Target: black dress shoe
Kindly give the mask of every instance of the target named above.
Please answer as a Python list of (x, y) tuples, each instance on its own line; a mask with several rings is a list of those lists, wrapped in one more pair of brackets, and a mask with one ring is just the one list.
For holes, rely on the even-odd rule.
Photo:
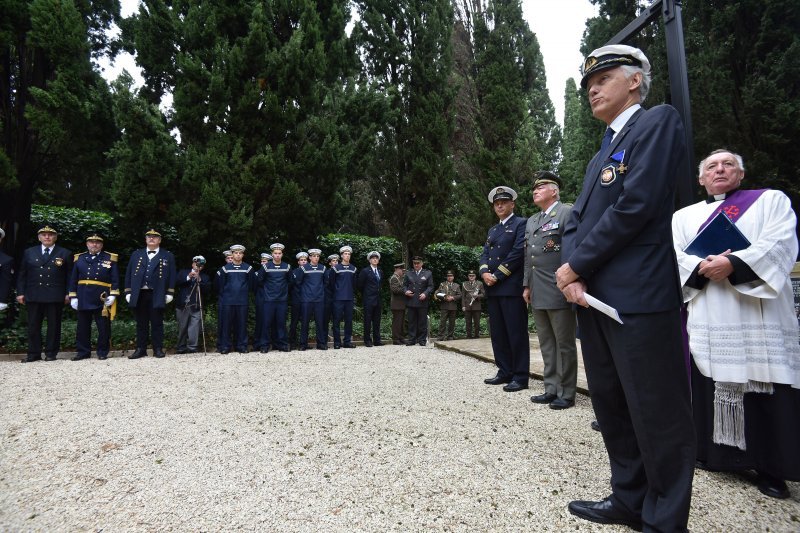
[(370, 342), (364, 342), (364, 346), (367, 347), (373, 347), (373, 344)]
[(614, 506), (608, 498), (601, 501), (573, 501), (568, 504), (568, 508), (570, 513), (580, 518), (597, 523), (608, 524), (618, 524), (627, 526), (637, 531), (642, 531), (642, 525), (641, 518), (631, 514)]
[(301, 351), (306, 351), (308, 348), (306, 346), (302, 346), (298, 349)]
[(413, 346), (417, 343), (413, 342), (410, 342), (406, 343), (406, 346)]
[(386, 345), (382, 342), (376, 342), (375, 341), (374, 346), (379, 347), (377, 346), (382, 346)]
[(600, 426), (597, 420), (593, 420), (590, 425), (591, 429), (600, 432)]
[(316, 348), (318, 350), (326, 350), (329, 348), (325, 345), (317, 345)]
[(270, 349), (267, 347), (260, 349), (260, 353), (264, 354), (269, 353)]
[(491, 378), (484, 379), (484, 384), (495, 385), (506, 384), (510, 382), (512, 378), (502, 377), (499, 373)]
[(229, 350), (225, 349), (224, 350), (220, 350), (219, 353), (223, 355), (225, 355), (229, 353)]
[(290, 352), (290, 349), (287, 347), (285, 347), (280, 349), (283, 352)]
[(549, 404), (550, 409), (557, 410), (561, 410), (570, 408), (574, 406), (574, 400), (567, 400), (562, 398), (558, 398), (554, 400)]
[(423, 342), (419, 342), (419, 346), (426, 346), (426, 341), (421, 341)]
[(341, 349), (341, 345), (334, 344), (334, 349)]
[(398, 341), (393, 341), (392, 345), (403, 345), (406, 343)]
[(539, 404), (548, 404), (552, 402), (557, 399), (557, 395), (552, 393), (545, 393), (537, 395), (531, 397), (531, 402)]
[(180, 349), (176, 351), (176, 354), (184, 354), (189, 353), (189, 350), (187, 349)]
[(354, 343), (349, 343), (342, 346), (345, 348), (352, 349), (356, 348), (356, 345), (352, 344)]
[(756, 480), (756, 486), (761, 493), (769, 497), (779, 499), (787, 499), (791, 495), (784, 480), (759, 471)]
[(106, 355), (98, 355), (98, 360), (107, 360), (108, 356)]
[(148, 356), (146, 350), (137, 348), (132, 354), (128, 356), (128, 359), (136, 359)]
[(164, 358), (166, 354), (165, 353), (163, 350), (154, 350), (154, 357), (159, 358)]
[(79, 361), (91, 358), (89, 354), (84, 354), (82, 355), (77, 355), (71, 358), (71, 361)]
[(45, 361), (49, 362), (56, 361), (57, 359), (57, 357), (53, 355), (49, 356), (47, 356), (45, 357)]
[(523, 390), (528, 389), (528, 383), (523, 383), (513, 380), (503, 387), (503, 391), (508, 392), (517, 392)]

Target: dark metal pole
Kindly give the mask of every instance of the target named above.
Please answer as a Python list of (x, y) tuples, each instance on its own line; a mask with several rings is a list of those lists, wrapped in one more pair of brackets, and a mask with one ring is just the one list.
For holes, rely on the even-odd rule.
[[(694, 153), (691, 112), (688, 83), (688, 71), (685, 52), (680, 0), (656, 0), (641, 14), (607, 42), (607, 44), (623, 44), (635, 36), (644, 28), (655, 20), (659, 15), (663, 15), (665, 34), (671, 102), (678, 112), (684, 125), (687, 148), (686, 177), (678, 182), (676, 188), (676, 206), (680, 208), (695, 202), (697, 185), (694, 168)], [(668, 158), (671, 154), (665, 154)]]

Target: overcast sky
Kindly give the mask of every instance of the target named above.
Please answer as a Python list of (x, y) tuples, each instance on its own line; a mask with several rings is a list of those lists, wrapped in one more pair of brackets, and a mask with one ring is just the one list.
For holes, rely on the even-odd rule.
[[(532, 30), (537, 36), (544, 59), (547, 79), (547, 87), (556, 111), (556, 119), (563, 124), (564, 91), (566, 80), (570, 77), (578, 78), (582, 59), (579, 49), (586, 19), (596, 15), (597, 9), (587, 0), (522, 0), (524, 15)], [(124, 67), (140, 82), (139, 71), (132, 57), (125, 53), (118, 56), (113, 66), (101, 61), (105, 77), (110, 80), (115, 79)], [(123, 16), (129, 16), (138, 9), (138, 0), (121, 0)], [(165, 101), (166, 106), (172, 104)]]

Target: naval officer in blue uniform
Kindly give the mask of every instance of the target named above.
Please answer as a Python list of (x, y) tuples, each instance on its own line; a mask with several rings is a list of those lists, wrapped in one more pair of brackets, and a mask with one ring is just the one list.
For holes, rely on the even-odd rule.
[(120, 295), (119, 286), (118, 255), (103, 250), (104, 240), (99, 234), (95, 233), (86, 238), (87, 251), (79, 254), (75, 254), (69, 288), (72, 308), (77, 311), (76, 346), (77, 354), (71, 360), (76, 361), (90, 358), (91, 350), (91, 323), (95, 323), (98, 331), (97, 352), (98, 359), (103, 360), (107, 359), (110, 348), (110, 320), (114, 317), (116, 310), (116, 298)]
[(527, 317), (527, 308), (523, 295), (525, 231), (527, 219), (513, 214), (517, 192), (506, 186), (494, 187), (487, 196), (500, 222), (489, 230), (480, 260), (479, 273), (486, 287), (492, 347), (498, 371), (495, 377), (484, 380), (488, 385), (504, 384), (503, 391), (516, 392), (527, 388), (530, 368), (530, 350)]
[(70, 251), (56, 244), (57, 230), (47, 225), (39, 229), (38, 236), (40, 244), (25, 250), (20, 265), (17, 281), (17, 303), (27, 306), (28, 328), (28, 356), (21, 362), (31, 362), (41, 360), (42, 343), (41, 330), (43, 321), (47, 319), (47, 331), (44, 351), (46, 361), (55, 361), (60, 347), (62, 314), (64, 305), (69, 302), (68, 291), (69, 277), (72, 271), (72, 255)]
[(161, 234), (153, 228), (145, 233), (146, 244), (145, 248), (134, 251), (126, 269), (125, 284), (125, 298), (136, 317), (137, 326), (136, 339), (136, 350), (127, 358), (136, 359), (147, 356), (148, 335), (152, 334), (153, 355), (158, 358), (164, 358), (163, 342), (164, 336), (163, 319), (166, 306), (173, 300), (176, 275), (176, 264), (172, 253), (160, 247), (161, 241)]
[[(332, 267), (331, 284), (333, 295), (333, 330), (334, 348), (338, 349), (342, 347), (349, 348), (356, 348), (352, 341), (353, 317), (357, 268), (350, 261), (353, 249), (346, 244), (340, 248), (341, 262)], [(342, 340), (340, 326), (344, 319), (344, 335)]]
[(261, 347), (261, 353), (267, 353), (272, 349), (288, 352), (289, 348), (286, 330), (286, 323), (288, 304), (288, 295), (291, 273), (290, 265), (282, 260), (284, 245), (280, 243), (273, 243), (270, 247), (272, 260), (263, 264), (254, 274), (257, 293), (261, 293), (262, 309), (261, 339), (255, 340)]

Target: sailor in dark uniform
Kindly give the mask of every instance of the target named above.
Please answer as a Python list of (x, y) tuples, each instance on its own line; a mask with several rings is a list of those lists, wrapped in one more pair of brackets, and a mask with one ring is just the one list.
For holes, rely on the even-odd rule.
[(325, 294), (325, 303), (324, 324), (325, 332), (329, 339), (333, 338), (334, 303), (335, 291), (335, 268), (338, 264), (341, 257), (337, 254), (330, 254), (327, 259), (328, 267), (325, 272), (324, 278)]
[(175, 258), (171, 252), (160, 248), (161, 234), (153, 228), (145, 233), (146, 247), (134, 251), (126, 269), (125, 284), (125, 298), (136, 317), (137, 326), (136, 339), (136, 350), (127, 358), (136, 359), (147, 356), (148, 336), (152, 335), (153, 356), (162, 359), (165, 355), (163, 348), (164, 333), (163, 322), (165, 307), (173, 301), (176, 272)]
[(110, 322), (116, 312), (116, 298), (120, 295), (119, 287), (118, 254), (103, 251), (104, 239), (96, 233), (86, 237), (87, 252), (75, 254), (69, 289), (72, 308), (77, 311), (76, 346), (77, 354), (71, 360), (76, 361), (90, 358), (91, 350), (91, 322), (96, 324), (98, 332), (97, 351), (98, 359), (103, 360), (107, 359), (110, 348)]
[[(294, 274), (290, 278), (291, 308), (291, 317), (288, 335), (290, 347), (291, 351), (298, 347), (298, 325), (301, 324), (302, 306), (300, 291), (300, 287), (295, 281)], [(296, 254), (298, 268), (308, 263), (308, 252), (302, 251)]]
[(504, 384), (503, 391), (516, 392), (528, 388), (530, 366), (530, 349), (528, 333), (527, 308), (523, 294), (525, 230), (527, 219), (513, 214), (517, 193), (509, 187), (501, 186), (493, 188), (488, 197), (500, 222), (490, 228), (480, 261), (479, 273), (486, 288), (492, 347), (498, 371), (495, 377), (486, 379), (485, 383), (493, 385)]
[[(340, 263), (332, 267), (331, 284), (333, 295), (333, 330), (334, 348), (356, 348), (352, 341), (353, 317), (357, 268), (350, 261), (353, 249), (346, 245), (339, 248), (342, 259)], [(341, 324), (344, 320), (344, 334), (342, 340), (341, 331)]]
[(327, 350), (327, 340), (324, 330), (324, 279), (325, 266), (319, 264), (321, 249), (309, 249), (309, 263), (305, 264), (294, 269), (293, 274), (294, 283), (299, 287), (300, 299), (302, 306), (302, 322), (300, 340), (300, 350), (308, 350), (309, 323), (313, 315), (316, 327), (316, 348), (320, 350)]
[(290, 265), (282, 260), (282, 255), (285, 248), (282, 243), (273, 243), (270, 247), (272, 254), (272, 260), (263, 264), (255, 273), (256, 293), (260, 293), (263, 307), (261, 315), (262, 319), (261, 340), (256, 342), (261, 346), (261, 353), (268, 353), (270, 349), (276, 349), (288, 353), (289, 348), (286, 330), (286, 322), (288, 303), (288, 296), (291, 273)]
[[(264, 323), (263, 311), (265, 304), (263, 291), (258, 290), (258, 282), (256, 275), (260, 270), (260, 268), (254, 268), (251, 272), (251, 283), (255, 292), (255, 328), (253, 338), (253, 347), (254, 351), (263, 350), (262, 340), (263, 336), (262, 328)], [(260, 254), (260, 265), (262, 267), (270, 261), (271, 257), (269, 253), (264, 252)]]
[(236, 340), (236, 349), (241, 353), (248, 353), (247, 320), (252, 267), (248, 264), (242, 261), (246, 247), (238, 245), (231, 246), (232, 258), (231, 263), (227, 263), (217, 271), (217, 286), (220, 300), (219, 313), (220, 327), (222, 334), (218, 339), (218, 351), (222, 354), (228, 354), (232, 347), (231, 331), (234, 335)]
[(45, 361), (55, 361), (60, 347), (62, 314), (64, 305), (69, 302), (68, 291), (69, 278), (72, 271), (72, 255), (70, 251), (55, 244), (57, 237), (57, 230), (47, 225), (38, 230), (39, 245), (26, 249), (21, 260), (17, 283), (17, 302), (27, 306), (28, 329), (28, 355), (22, 362), (29, 362), (41, 360), (42, 344), (41, 329), (43, 321), (47, 320), (47, 330), (45, 346)]

